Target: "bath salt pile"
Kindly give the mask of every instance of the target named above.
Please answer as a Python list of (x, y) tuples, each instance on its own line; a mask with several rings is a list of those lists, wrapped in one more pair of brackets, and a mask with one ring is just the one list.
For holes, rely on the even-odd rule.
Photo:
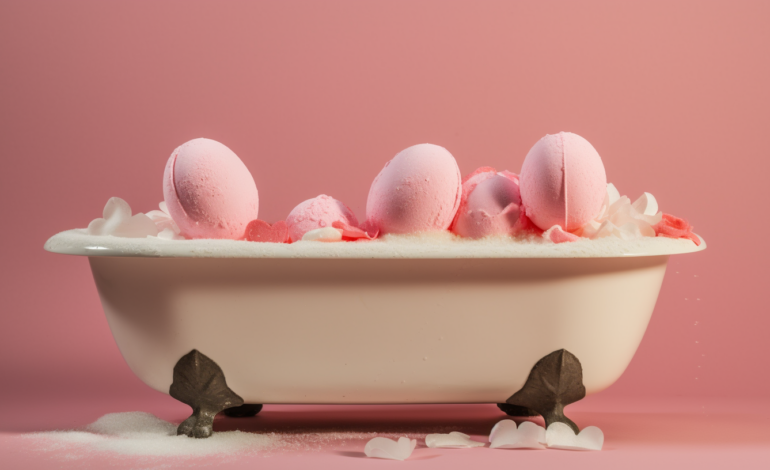
[(218, 432), (207, 439), (196, 439), (176, 435), (177, 425), (162, 420), (151, 414), (142, 412), (109, 413), (81, 430), (55, 431), (30, 434), (27, 438), (36, 440), (44, 451), (69, 451), (70, 458), (87, 457), (92, 454), (109, 453), (131, 456), (162, 457), (168, 456), (179, 457), (191, 457), (248, 452), (262, 452), (279, 448), (284, 444), (280, 436), (273, 434), (258, 434), (236, 431)]
[(292, 244), (302, 241), (329, 242), (368, 242), (389, 235), (409, 235), (431, 233), (449, 233), (464, 239), (508, 238), (508, 242), (537, 239), (554, 245), (609, 238), (627, 241), (660, 237), (685, 240), (700, 246), (701, 240), (685, 220), (659, 211), (658, 202), (652, 194), (644, 193), (633, 202), (608, 183), (603, 162), (595, 148), (583, 137), (568, 131), (541, 138), (527, 154), (519, 174), (483, 166), (463, 178), (454, 156), (446, 148), (431, 144), (414, 145), (400, 152), (388, 162), (372, 182), (366, 204), (365, 218), (361, 222), (346, 204), (325, 194), (300, 202), (283, 220), (272, 223), (259, 219), (259, 194), (251, 173), (237, 155), (221, 143), (205, 138), (194, 139), (175, 149), (167, 162), (163, 177), (164, 200), (157, 211), (133, 214), (128, 203), (116, 197), (109, 200), (101, 217), (92, 221), (87, 228), (87, 235), (132, 238), (151, 237), (166, 241), (183, 240), (222, 239), (277, 244)]
[[(171, 423), (145, 412), (122, 412), (107, 414), (82, 429), (33, 433), (25, 436), (36, 443), (37, 450), (45, 452), (66, 452), (69, 459), (85, 458), (99, 454), (112, 454), (137, 457), (172, 457), (179, 458), (230, 455), (249, 453), (267, 455), (283, 452), (309, 452), (320, 451), (332, 445), (367, 441), (378, 435), (399, 438), (392, 433), (329, 431), (298, 430), (291, 432), (272, 432), (260, 434), (240, 431), (219, 431), (205, 439), (197, 439), (177, 434), (177, 424)], [(425, 434), (408, 433), (415, 438), (423, 438)]]

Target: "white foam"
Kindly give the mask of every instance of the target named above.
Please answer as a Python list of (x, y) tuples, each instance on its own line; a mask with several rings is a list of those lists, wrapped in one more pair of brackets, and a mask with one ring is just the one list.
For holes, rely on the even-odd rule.
[(382, 258), (389, 259), (420, 258), (424, 259), (481, 258), (575, 258), (667, 255), (700, 251), (706, 248), (705, 241), (698, 246), (688, 239), (672, 239), (661, 237), (647, 237), (631, 240), (608, 237), (595, 240), (583, 239), (574, 242), (557, 244), (533, 236), (520, 238), (502, 237), (475, 240), (462, 238), (447, 232), (441, 232), (410, 235), (386, 235), (376, 240), (350, 242), (324, 243), (301, 241), (291, 244), (209, 239), (189, 240), (168, 240), (156, 237), (138, 238), (127, 238), (89, 235), (83, 228), (58, 233), (46, 242), (45, 249), (56, 253), (93, 256), (240, 258)]

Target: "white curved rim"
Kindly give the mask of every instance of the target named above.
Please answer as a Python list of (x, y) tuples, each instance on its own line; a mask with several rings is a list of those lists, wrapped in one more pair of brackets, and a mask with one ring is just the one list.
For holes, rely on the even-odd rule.
[(291, 244), (261, 243), (231, 240), (186, 240), (176, 241), (160, 239), (156, 237), (138, 238), (127, 238), (88, 235), (84, 229), (75, 229), (59, 233), (48, 240), (43, 248), (49, 252), (80, 256), (191, 258), (301, 258), (324, 259), (456, 259), (479, 258), (511, 259), (524, 258), (611, 258), (671, 255), (697, 252), (706, 249), (706, 242), (699, 236), (701, 243), (698, 247), (691, 240), (656, 237), (627, 241), (611, 238), (556, 244), (548, 242), (521, 242), (508, 239), (442, 241), (437, 243), (435, 239), (414, 240), (404, 239), (328, 243), (311, 241), (303, 241)]

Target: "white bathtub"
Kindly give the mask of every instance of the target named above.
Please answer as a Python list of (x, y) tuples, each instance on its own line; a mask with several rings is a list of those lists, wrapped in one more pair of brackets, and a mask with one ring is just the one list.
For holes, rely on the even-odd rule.
[(499, 245), (471, 244), (451, 249), (393, 245), (365, 258), (360, 243), (340, 248), (317, 242), (266, 248), (267, 244), (227, 241), (188, 241), (136, 240), (87, 236), (81, 231), (68, 231), (51, 238), (45, 248), (52, 252), (88, 256), (103, 308), (120, 351), (133, 372), (150, 387), (169, 394), (175, 363), (195, 348), (220, 365), (229, 387), (247, 403), (503, 403), (523, 386), (535, 362), (552, 352), (564, 348), (579, 358), (587, 394), (605, 389), (620, 377), (636, 351), (653, 311), (670, 255), (703, 250), (687, 240), (654, 239), (643, 242), (610, 243), (601, 257), (583, 257), (572, 248), (552, 244), (530, 254)]

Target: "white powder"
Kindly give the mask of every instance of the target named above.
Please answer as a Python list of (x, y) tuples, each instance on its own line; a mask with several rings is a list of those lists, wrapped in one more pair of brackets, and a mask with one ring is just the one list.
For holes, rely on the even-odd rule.
[(82, 429), (76, 430), (42, 432), (25, 435), (35, 440), (39, 450), (46, 452), (54, 452), (68, 460), (76, 460), (106, 454), (140, 457), (167, 457), (186, 458), (222, 455), (234, 456), (245, 453), (267, 455), (278, 452), (313, 452), (335, 447), (350, 445), (363, 449), (365, 442), (375, 437), (422, 439), (429, 433), (447, 432), (455, 428), (438, 427), (424, 430), (399, 432), (372, 432), (300, 429), (287, 432), (258, 433), (235, 431), (215, 432), (210, 438), (198, 439), (175, 435), (177, 425), (160, 419), (151, 414), (142, 412), (109, 413)]
[(635, 240), (626, 240), (610, 237), (595, 240), (583, 239), (575, 242), (556, 244), (538, 237), (511, 238), (503, 237), (475, 240), (458, 237), (448, 232), (442, 232), (411, 235), (388, 235), (372, 241), (344, 242), (329, 243), (313, 241), (302, 241), (290, 244), (264, 243), (230, 240), (166, 240), (155, 237), (139, 238), (126, 238), (88, 235), (83, 228), (58, 233), (46, 242), (45, 249), (52, 252), (75, 255), (100, 256), (256, 258), (382, 258), (389, 259), (408, 258), (439, 259), (458, 258), (566, 258), (613, 257), (666, 255), (693, 252), (705, 249), (705, 241), (698, 246), (688, 239), (672, 239), (661, 237), (647, 237)]
[(139, 412), (126, 412), (105, 415), (82, 430), (54, 431), (31, 434), (27, 437), (37, 439), (42, 445), (42, 451), (71, 451), (70, 458), (84, 457), (94, 453), (109, 453), (138, 456), (184, 456), (193, 457), (211, 455), (261, 451), (271, 449), (280, 445), (280, 437), (272, 433), (266, 434), (259, 434), (236, 431), (216, 432), (208, 439), (198, 439), (175, 435), (177, 425), (162, 420), (149, 413)]

